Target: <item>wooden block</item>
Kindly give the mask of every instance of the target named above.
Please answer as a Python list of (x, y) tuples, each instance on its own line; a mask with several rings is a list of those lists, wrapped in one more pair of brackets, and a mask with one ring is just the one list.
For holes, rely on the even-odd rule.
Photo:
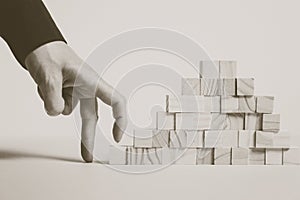
[(212, 113), (211, 116), (212, 114), (211, 130), (240, 130), (244, 129), (244, 114), (238, 113), (227, 113), (229, 114), (221, 113)]
[(211, 114), (209, 113), (176, 113), (175, 116), (176, 120), (175, 127), (176, 130), (203, 130), (208, 129), (210, 128), (211, 120)]
[(209, 130), (204, 132), (204, 147), (207, 148), (215, 148), (219, 147), (223, 148), (228, 147), (238, 147), (238, 131), (232, 130), (220, 130), (215, 131)]
[(273, 112), (274, 102), (274, 97), (272, 96), (257, 96), (256, 99), (256, 112), (259, 113), (271, 113)]
[(255, 146), (255, 130), (239, 130), (239, 143), (238, 147), (245, 148), (254, 148)]
[(300, 165), (300, 148), (291, 148), (289, 149), (284, 149), (283, 152), (283, 164), (286, 165)]
[(229, 79), (221, 79), (221, 92), (220, 92), (222, 96), (235, 96), (236, 94), (236, 80), (233, 78)]
[(245, 130), (262, 130), (262, 114), (256, 113), (249, 113), (245, 114)]
[(112, 165), (124, 165), (128, 164), (127, 161), (127, 147), (113, 146), (112, 144), (109, 148), (109, 164)]
[(196, 78), (182, 78), (182, 87), (181, 94), (184, 95), (200, 95), (200, 79)]
[(211, 106), (211, 113), (220, 113), (221, 111), (221, 97), (219, 96), (214, 96), (210, 97), (206, 97), (206, 98), (210, 98), (211, 100), (212, 105)]
[(289, 148), (290, 144), (290, 136), (288, 132), (284, 131), (280, 131), (276, 133), (272, 132), (260, 131), (256, 131), (256, 148)]
[(160, 148), (165, 147), (167, 147), (169, 143), (169, 131), (167, 130), (153, 130), (152, 145), (152, 147)]
[(280, 114), (263, 114), (263, 122), (262, 129), (266, 131), (279, 131), (280, 129)]
[(248, 154), (249, 152), (248, 159), (248, 164), (251, 165), (264, 165), (265, 163), (265, 149), (249, 149)]
[(162, 164), (162, 153), (161, 149), (157, 148), (128, 148), (128, 162), (127, 160), (128, 165), (157, 165)]
[(167, 112), (171, 113), (182, 112), (211, 112), (212, 102), (211, 103), (211, 98), (206, 98), (203, 96), (188, 96), (172, 97), (168, 95), (167, 94), (166, 101), (166, 108)]
[(245, 97), (241, 97), (237, 98), (240, 100), (238, 100), (239, 104), (239, 112), (244, 113), (255, 113), (256, 107), (256, 100), (254, 96), (249, 96)]
[(174, 130), (175, 126), (175, 114), (173, 113), (161, 112), (157, 112), (156, 123), (156, 129), (159, 130)]
[(283, 161), (282, 158), (283, 160), (283, 154), (282, 149), (266, 149), (266, 165), (282, 165)]
[(215, 148), (214, 151), (214, 165), (230, 165), (231, 163), (231, 148)]
[(192, 149), (187, 149), (169, 148), (163, 148), (162, 151), (162, 164), (165, 165), (175, 164), (182, 165), (195, 165), (196, 163), (196, 156), (197, 150), (196, 148)]
[(134, 147), (152, 147), (152, 140), (153, 134), (153, 130), (143, 129), (137, 129), (139, 130), (134, 130)]
[(206, 78), (219, 78), (219, 61), (215, 61), (205, 60), (204, 61), (200, 61), (200, 77), (203, 78), (203, 77)]
[(225, 96), (221, 96), (221, 112), (224, 113), (235, 113), (239, 112), (239, 99), (237, 97)]
[(178, 130), (176, 131), (170, 131), (170, 148), (196, 148), (203, 147), (203, 141), (204, 135), (203, 131), (187, 130)]
[(232, 148), (232, 159), (231, 161), (232, 165), (248, 165), (248, 153), (249, 149), (247, 148)]
[(254, 79), (252, 78), (237, 78), (236, 80), (237, 92), (237, 96), (253, 96), (254, 94)]
[(213, 78), (201, 78), (200, 81), (201, 88), (200, 91), (201, 95), (208, 96), (216, 96), (221, 94), (221, 79)]
[(175, 164), (180, 165), (196, 165), (196, 160), (197, 150), (196, 148), (194, 149), (176, 149), (178, 150), (177, 153), (178, 158), (175, 163)]
[(236, 78), (237, 74), (237, 62), (235, 61), (219, 61), (219, 77), (222, 78)]
[(199, 148), (198, 150), (197, 148), (197, 153), (196, 164), (199, 165), (212, 165), (214, 160), (214, 150), (211, 148)]

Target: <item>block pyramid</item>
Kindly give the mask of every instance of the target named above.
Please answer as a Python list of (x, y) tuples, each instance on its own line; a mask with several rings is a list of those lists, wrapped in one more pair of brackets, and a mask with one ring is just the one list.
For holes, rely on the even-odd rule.
[[(280, 114), (273, 113), (274, 101), (274, 96), (254, 96), (254, 78), (237, 78), (237, 61), (200, 61), (199, 70), (199, 78), (182, 78), (182, 94), (178, 97), (166, 95), (166, 112), (157, 112), (156, 121), (156, 129), (140, 129), (134, 131), (134, 136), (125, 143), (111, 146), (109, 153), (109, 164), (114, 165), (166, 165), (170, 164), (193, 165), (300, 165), (300, 148), (290, 148), (290, 136), (288, 132), (280, 130)], [(212, 72), (212, 67), (217, 70)]]

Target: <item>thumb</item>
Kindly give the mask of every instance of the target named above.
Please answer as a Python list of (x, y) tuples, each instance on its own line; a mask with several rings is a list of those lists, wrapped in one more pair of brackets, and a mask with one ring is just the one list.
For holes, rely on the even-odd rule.
[(48, 115), (52, 116), (56, 116), (62, 113), (64, 109), (64, 100), (62, 96), (62, 74), (59, 73), (54, 76), (51, 76), (47, 78), (43, 81), (38, 86), (42, 96), (43, 96), (44, 106), (46, 111)]

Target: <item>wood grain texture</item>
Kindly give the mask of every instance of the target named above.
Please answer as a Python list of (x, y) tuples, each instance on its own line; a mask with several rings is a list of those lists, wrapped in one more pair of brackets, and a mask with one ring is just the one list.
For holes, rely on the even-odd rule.
[(248, 130), (262, 130), (262, 114), (258, 113), (248, 113), (246, 114), (245, 115), (245, 129)]
[(238, 113), (226, 113), (228, 114), (222, 113), (212, 113), (211, 116), (212, 114), (211, 130), (240, 130), (244, 129), (244, 114)]
[(164, 147), (168, 147), (169, 143), (169, 130), (153, 130), (152, 145), (152, 147), (160, 148)]
[(236, 94), (236, 80), (234, 78), (228, 79), (230, 78), (224, 78), (226, 79), (221, 79), (221, 92), (220, 92), (222, 96), (235, 96)]
[(175, 114), (173, 113), (161, 112), (157, 112), (156, 119), (156, 129), (161, 130), (174, 130), (175, 126)]
[(280, 131), (276, 133), (272, 132), (260, 131), (256, 131), (256, 147), (259, 148), (275, 148), (273, 149), (280, 148), (289, 148), (290, 146), (290, 134), (286, 131)]
[(234, 147), (238, 147), (238, 131), (232, 130), (218, 130), (216, 131), (208, 130), (204, 132), (204, 147), (207, 148), (216, 148), (221, 147), (219, 148)]
[(231, 161), (232, 165), (248, 165), (248, 153), (249, 149), (247, 148), (232, 148), (232, 159)]
[(162, 164), (165, 165), (175, 164), (180, 165), (195, 165), (196, 163), (196, 159), (197, 149), (195, 148), (191, 149), (179, 148), (163, 148), (162, 151)]
[(182, 112), (211, 112), (212, 102), (211, 103), (211, 98), (207, 98), (203, 96), (183, 96), (175, 97), (167, 95), (166, 98), (166, 108), (167, 112), (171, 113)]
[(130, 148), (132, 147), (128, 148), (127, 163), (129, 165), (158, 165), (162, 164), (162, 152), (160, 148)]
[(251, 165), (264, 165), (265, 163), (265, 149), (249, 149), (248, 154), (249, 152), (248, 159), (248, 164)]
[(221, 79), (215, 78), (201, 78), (200, 81), (201, 89), (200, 91), (201, 95), (208, 96), (214, 96), (221, 95)]
[(263, 114), (263, 122), (262, 129), (265, 131), (279, 131), (280, 129), (280, 114)]
[(266, 165), (282, 165), (283, 163), (283, 153), (282, 149), (266, 149)]
[(238, 102), (239, 106), (238, 111), (242, 113), (255, 113), (256, 107), (256, 101), (255, 97), (251, 96), (252, 97), (246, 96), (248, 97), (244, 96), (246, 97), (240, 97), (238, 98)]
[(244, 148), (254, 148), (255, 146), (255, 130), (239, 130), (239, 142), (238, 146)]
[(187, 130), (177, 130), (175, 131), (170, 131), (170, 148), (198, 148), (203, 147), (203, 141), (204, 135), (203, 131)]
[(211, 96), (213, 97), (208, 97), (206, 98), (211, 98), (211, 102), (212, 104), (211, 109), (211, 113), (220, 113), (221, 111), (221, 97), (219, 96)]
[(184, 95), (200, 95), (200, 79), (196, 78), (182, 78), (181, 86), (182, 86), (181, 90), (181, 94)]
[(238, 113), (239, 111), (239, 99), (237, 97), (227, 96), (221, 96), (221, 112), (224, 113)]
[(256, 99), (256, 112), (259, 113), (271, 113), (273, 112), (274, 102), (274, 97), (272, 96), (257, 96)]
[(175, 116), (176, 120), (175, 127), (176, 130), (202, 130), (209, 129), (211, 124), (211, 118), (212, 118), (210, 113), (176, 113)]
[(219, 61), (219, 77), (222, 78), (236, 78), (237, 76), (237, 62), (235, 61), (221, 61), (223, 60)]
[(203, 78), (219, 78), (219, 61), (214, 61), (206, 60), (202, 60), (204, 61), (200, 61), (199, 69), (200, 73), (200, 77)]
[(237, 95), (240, 96), (253, 96), (254, 94), (254, 78), (237, 78), (236, 81), (237, 90), (235, 91), (237, 91)]
[(231, 163), (231, 148), (215, 148), (214, 151), (214, 165), (230, 165)]
[(214, 160), (214, 150), (211, 148), (199, 148), (198, 150), (197, 148), (197, 153), (196, 164), (199, 165), (212, 165)]

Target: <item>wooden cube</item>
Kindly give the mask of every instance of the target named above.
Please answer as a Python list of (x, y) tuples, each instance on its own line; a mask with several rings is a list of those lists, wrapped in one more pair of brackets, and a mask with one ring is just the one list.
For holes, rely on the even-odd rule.
[(170, 147), (173, 148), (198, 148), (203, 147), (203, 141), (204, 135), (203, 131), (187, 130), (179, 130), (175, 131), (170, 131)]
[(134, 130), (134, 147), (152, 147), (152, 140), (153, 134), (153, 130), (143, 129), (136, 129), (138, 130)]
[(266, 165), (282, 165), (283, 161), (282, 158), (283, 160), (283, 154), (282, 149), (266, 149)]
[(232, 159), (231, 161), (232, 165), (248, 165), (248, 153), (249, 149), (247, 148), (232, 148)]
[(174, 97), (167, 95), (166, 100), (166, 108), (167, 112), (171, 113), (184, 112), (211, 112), (212, 103), (210, 98), (206, 98), (203, 96), (186, 96)]
[(222, 96), (235, 96), (236, 94), (236, 84), (235, 84), (236, 82), (234, 78), (228, 79), (230, 78), (226, 78), (224, 79), (220, 79), (221, 81), (221, 92), (220, 92)]
[(203, 78), (219, 78), (219, 61), (203, 60), (204, 61), (200, 61), (200, 77)]
[(173, 113), (161, 112), (157, 112), (156, 121), (156, 129), (159, 130), (174, 130), (175, 126), (175, 114)]
[(239, 143), (238, 147), (245, 148), (254, 148), (255, 146), (255, 131), (253, 130), (239, 130)]
[(175, 164), (182, 165), (195, 165), (196, 163), (196, 158), (197, 150), (196, 148), (192, 149), (173, 148), (163, 148), (162, 151), (162, 164), (165, 165)]
[(241, 97), (237, 98), (240, 100), (238, 100), (239, 104), (239, 112), (244, 113), (254, 113), (256, 109), (256, 101), (255, 97), (251, 96), (246, 96), (248, 97)]
[(283, 152), (283, 164), (286, 165), (300, 165), (300, 148), (290, 148), (288, 149), (284, 149)]
[(244, 129), (244, 114), (238, 113), (227, 113), (229, 114), (221, 113), (212, 113), (211, 116), (212, 114), (211, 130), (239, 130)]
[(232, 130), (219, 130), (214, 131), (210, 130), (208, 130), (204, 132), (204, 147), (207, 148), (216, 148), (221, 147), (219, 148), (232, 147), (238, 147), (238, 131)]
[(238, 113), (239, 111), (239, 99), (236, 97), (226, 96), (222, 96), (221, 99), (221, 112), (224, 113)]
[(248, 154), (249, 152), (248, 159), (248, 164), (251, 165), (264, 165), (265, 163), (265, 149), (249, 149)]
[(274, 102), (274, 97), (272, 96), (257, 96), (256, 99), (256, 112), (259, 113), (271, 113), (273, 112)]
[(221, 79), (215, 78), (202, 78), (200, 79), (201, 91), (201, 95), (208, 96), (216, 96), (221, 94)]
[(183, 78), (182, 81), (182, 87), (181, 94), (184, 95), (200, 95), (200, 79), (196, 78)]
[(263, 114), (263, 122), (262, 129), (265, 131), (279, 131), (280, 129), (280, 114)]
[(210, 98), (211, 100), (212, 105), (211, 106), (211, 113), (220, 113), (221, 111), (221, 97), (219, 96), (214, 96), (210, 97), (206, 97), (206, 98)]
[(236, 81), (237, 91), (237, 95), (240, 96), (250, 96), (254, 95), (254, 79), (252, 78), (237, 78)]
[(245, 129), (248, 130), (262, 130), (262, 114), (258, 113), (248, 113), (246, 114), (245, 115)]
[(219, 61), (219, 77), (222, 78), (236, 78), (237, 74), (237, 62), (235, 61)]
[(169, 130), (153, 130), (152, 144), (152, 148), (153, 147), (159, 148), (166, 147), (169, 145)]
[(161, 149), (155, 148), (128, 148), (128, 156), (127, 161), (128, 159), (128, 165), (157, 165), (162, 164), (162, 153)]
[(175, 127), (176, 130), (202, 130), (209, 129), (211, 124), (211, 114), (209, 113), (176, 113), (175, 116), (176, 120)]
[(211, 148), (199, 148), (198, 150), (197, 148), (197, 153), (196, 164), (199, 165), (212, 165), (214, 161), (214, 150)]
[(214, 151), (214, 165), (230, 165), (231, 163), (231, 148), (215, 148)]
[(260, 131), (256, 131), (256, 147), (259, 148), (289, 148), (290, 146), (290, 136), (288, 132), (284, 131), (280, 131), (276, 133), (272, 132)]
[(112, 165), (124, 165), (128, 164), (127, 161), (127, 149), (129, 148), (125, 147), (115, 146), (111, 145), (109, 148), (109, 164)]

